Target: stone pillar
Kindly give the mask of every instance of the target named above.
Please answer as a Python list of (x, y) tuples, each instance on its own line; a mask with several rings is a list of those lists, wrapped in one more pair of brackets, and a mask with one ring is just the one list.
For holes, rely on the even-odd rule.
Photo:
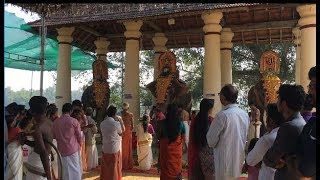
[(304, 87), (305, 91), (307, 91), (307, 87), (309, 83), (308, 73), (311, 67), (312, 67), (316, 65), (316, 4), (311, 4), (307, 5), (302, 5), (297, 7), (297, 10), (301, 18), (299, 19), (298, 24), (300, 26), (301, 34), (301, 49), (300, 54), (301, 52), (300, 71), (300, 84)]
[(221, 105), (220, 100), (218, 94), (221, 89), (221, 71), (220, 66), (221, 68), (220, 61), (220, 32), (222, 28), (220, 24), (219, 24), (221, 19), (223, 15), (221, 11), (216, 11), (208, 13), (208, 12), (202, 14), (202, 19), (204, 20), (204, 24), (203, 31), (205, 32), (204, 43), (205, 52), (204, 61), (203, 94), (203, 98), (214, 99), (215, 101), (213, 112), (215, 114), (221, 109)]
[(71, 42), (73, 41), (72, 34), (76, 28), (72, 27), (63, 27), (58, 29), (57, 28), (58, 33), (58, 37), (57, 38), (59, 42), (59, 51), (58, 60), (57, 73), (56, 98), (55, 102), (57, 106), (59, 114), (61, 114), (62, 110), (62, 106), (66, 103), (71, 103)]
[(155, 33), (155, 35), (152, 39), (154, 44), (154, 49), (155, 53), (154, 58), (154, 80), (158, 77), (159, 73), (158, 66), (158, 60), (160, 56), (163, 52), (167, 51), (166, 44), (168, 40), (168, 38), (166, 38), (164, 33)]
[(108, 42), (107, 39), (108, 38), (103, 38), (102, 37), (98, 38), (95, 42), (94, 40), (94, 44), (96, 45), (96, 50), (95, 50), (97, 58), (98, 57), (99, 57), (103, 60), (107, 61), (107, 57), (108, 47), (110, 44), (109, 40)]
[(221, 60), (221, 87), (222, 87), (226, 84), (232, 84), (232, 72), (231, 51), (233, 46), (232, 39), (234, 35), (230, 28), (223, 28), (221, 32), (221, 42), (220, 46)]
[(300, 54), (301, 48), (301, 32), (299, 28), (300, 27), (294, 27), (292, 31), (295, 37), (294, 42), (296, 50), (296, 54), (295, 71), (295, 82), (296, 84), (300, 84), (300, 79), (301, 73), (300, 75), (301, 65), (300, 67), (301, 59), (301, 52)]
[(124, 34), (126, 38), (126, 49), (125, 66), (124, 89), (124, 94), (123, 101), (129, 103), (130, 107), (129, 111), (131, 111), (134, 115), (134, 120), (136, 125), (140, 117), (140, 107), (139, 84), (139, 49), (140, 51), (139, 45), (141, 33), (139, 30), (143, 23), (141, 20), (137, 20), (139, 21), (129, 21), (122, 23), (124, 24), (126, 28), (126, 32)]

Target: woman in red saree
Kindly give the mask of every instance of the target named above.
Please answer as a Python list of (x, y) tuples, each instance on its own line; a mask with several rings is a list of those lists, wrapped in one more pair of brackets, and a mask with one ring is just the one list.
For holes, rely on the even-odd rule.
[(160, 139), (160, 180), (173, 180), (182, 179), (182, 149), (185, 136), (185, 130), (184, 125), (181, 119), (180, 113), (178, 110), (178, 106), (174, 104), (169, 104), (167, 110), (166, 119), (158, 124), (161, 126)]

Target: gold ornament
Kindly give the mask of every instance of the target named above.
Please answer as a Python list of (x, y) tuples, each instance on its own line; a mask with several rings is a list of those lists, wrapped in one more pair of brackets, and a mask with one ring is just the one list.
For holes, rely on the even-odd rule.
[(262, 80), (263, 80), (263, 86), (266, 91), (265, 100), (268, 104), (271, 103), (275, 103), (277, 102), (277, 98), (278, 96), (277, 92), (280, 86), (281, 82), (279, 78), (275, 75), (270, 74), (266, 75), (265, 75)]
[(157, 79), (156, 88), (156, 99), (157, 103), (165, 103), (167, 97), (167, 93), (172, 83), (172, 79), (174, 79), (170, 76), (168, 77), (160, 77)]

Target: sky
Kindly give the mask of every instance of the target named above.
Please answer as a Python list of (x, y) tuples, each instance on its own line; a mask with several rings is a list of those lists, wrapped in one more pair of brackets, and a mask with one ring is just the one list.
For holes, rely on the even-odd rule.
[[(34, 71), (22, 70), (10, 68), (5, 68), (4, 75), (4, 83), (5, 87), (6, 87), (10, 86), (12, 90), (17, 91), (23, 88), (27, 90), (33, 89), (34, 90), (39, 90), (40, 88), (40, 71)], [(31, 15), (31, 13), (26, 13), (19, 8), (21, 7), (13, 6), (9, 4), (5, 6), (5, 11), (11, 12), (16, 14), (16, 16), (24, 19), (26, 23), (34, 21), (39, 19), (39, 16), (36, 14)], [(51, 72), (44, 71), (43, 82), (43, 89), (45, 89), (49, 87), (55, 86), (54, 82), (53, 73)], [(71, 85), (71, 90), (78, 90), (81, 86), (82, 88), (82, 84), (77, 81), (73, 79), (72, 78)]]

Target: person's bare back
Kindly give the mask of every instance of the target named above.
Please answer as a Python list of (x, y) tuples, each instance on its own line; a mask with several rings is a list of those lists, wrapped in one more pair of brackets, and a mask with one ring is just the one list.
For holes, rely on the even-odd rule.
[(35, 126), (35, 130), (34, 134), (36, 134), (41, 133), (42, 139), (35, 139), (35, 143), (34, 150), (36, 153), (40, 154), (42, 148), (40, 147), (42, 143), (36, 142), (36, 140), (39, 141), (43, 141), (44, 144), (47, 151), (50, 153), (51, 149), (51, 146), (48, 142), (52, 143), (53, 139), (53, 134), (52, 130), (53, 122), (49, 120), (49, 119), (45, 117), (41, 123), (36, 125)]
[[(53, 135), (52, 128), (53, 124), (52, 121), (47, 118), (46, 115), (47, 100), (45, 97), (41, 96), (33, 96), (29, 101), (30, 109), (35, 122), (34, 127), (34, 132), (32, 133), (34, 140), (34, 153), (37, 153), (40, 157), (44, 170), (45, 174), (41, 176), (45, 176), (48, 180), (52, 180), (51, 176), (50, 159), (49, 157), (51, 153), (51, 145), (48, 143), (52, 143), (53, 139)], [(32, 163), (32, 159), (31, 162), (29, 163)]]

